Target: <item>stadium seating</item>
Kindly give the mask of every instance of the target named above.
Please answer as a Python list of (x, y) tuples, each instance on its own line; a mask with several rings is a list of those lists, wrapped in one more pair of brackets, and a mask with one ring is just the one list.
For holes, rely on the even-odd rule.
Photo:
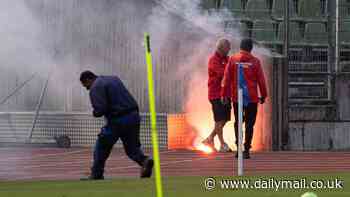
[(348, 22), (344, 22), (340, 24), (339, 33), (339, 39), (340, 43), (350, 45), (350, 21)]
[(243, 5), (241, 0), (223, 0), (222, 5), (223, 7), (227, 8), (232, 12), (234, 16), (243, 16), (244, 11), (243, 9)]
[(320, 18), (321, 16), (321, 1), (319, 0), (299, 0), (298, 3), (298, 13), (299, 17), (307, 19), (311, 19)]
[[(294, 44), (303, 42), (303, 40), (300, 27), (298, 23), (296, 22), (290, 22), (289, 31), (290, 34), (289, 35), (291, 44)], [(283, 41), (284, 39), (284, 23), (280, 23), (278, 29), (278, 41)]]
[[(329, 71), (328, 64), (328, 55), (329, 49), (328, 42), (327, 17), (326, 19), (327, 7), (327, 0), (289, 0), (290, 6), (290, 24), (289, 33), (290, 37), (289, 60), (289, 71), (291, 78), (289, 83), (290, 87), (289, 91), (291, 99), (328, 99), (328, 76), (323, 75)], [(284, 36), (284, 22), (283, 24), (285, 0), (224, 0), (224, 6), (229, 8), (236, 16), (240, 13), (241, 20), (240, 29), (243, 36), (250, 36), (254, 39), (265, 44), (266, 47), (270, 47), (271, 50), (276, 49), (282, 52)], [(341, 25), (339, 34), (341, 46), (341, 66), (342, 70), (350, 70), (349, 56), (350, 52), (350, 0), (339, 0), (340, 4), (340, 13)], [(247, 25), (252, 23), (253, 26)], [(274, 25), (278, 22), (278, 26)]]
[(242, 1), (240, 0), (223, 0), (222, 3), (222, 5), (220, 5), (231, 10), (243, 10), (243, 8)]
[(255, 23), (254, 21), (252, 32), (252, 37), (258, 41), (272, 42), (276, 42), (277, 41), (276, 34), (274, 26), (274, 23), (271, 21), (256, 21)]
[(270, 14), (270, 10), (268, 8), (267, 4), (265, 0), (248, 0), (245, 11), (246, 12), (246, 16), (253, 20), (264, 20), (268, 18), (271, 18)]
[(217, 1), (215, 0), (201, 0), (201, 7), (205, 9), (212, 9), (217, 8)]
[(341, 19), (346, 19), (350, 20), (350, 1), (348, 0), (339, 0), (339, 12)]
[(326, 27), (324, 23), (307, 23), (305, 27), (305, 30), (304, 39), (308, 46), (304, 52), (303, 57), (303, 61), (307, 61), (309, 65), (313, 65), (311, 67), (313, 72), (327, 72), (328, 70), (328, 65), (327, 67), (328, 59), (328, 35), (326, 29)]
[[(282, 19), (284, 16), (284, 12), (285, 0), (274, 0), (272, 6), (272, 14), (273, 18), (278, 19)], [(296, 11), (294, 5), (293, 0), (289, 0), (289, 7), (290, 5), (289, 14), (291, 18), (292, 18), (296, 16)]]
[(328, 37), (325, 24), (321, 23), (307, 23), (305, 27), (305, 32), (304, 36), (305, 42), (312, 44), (320, 44), (324, 45), (328, 43)]

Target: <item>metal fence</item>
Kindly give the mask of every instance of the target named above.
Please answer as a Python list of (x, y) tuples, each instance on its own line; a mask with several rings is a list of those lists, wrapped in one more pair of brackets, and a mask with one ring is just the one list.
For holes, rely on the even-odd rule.
[[(104, 125), (104, 119), (95, 119), (90, 114), (84, 113), (68, 113), (44, 112), (39, 115), (37, 123), (33, 131), (31, 141), (32, 143), (51, 144), (55, 144), (54, 138), (63, 135), (69, 136), (71, 140), (72, 146), (92, 146), (95, 142), (102, 126)], [(4, 112), (0, 114), (0, 144), (25, 143), (27, 142), (34, 115), (32, 112)], [(151, 132), (150, 123), (150, 115), (142, 112), (141, 117), (140, 139), (141, 143), (144, 148), (152, 148)], [(160, 148), (168, 148), (167, 125), (167, 114), (157, 114), (157, 125)], [(115, 147), (121, 147), (122, 145), (120, 141)]]

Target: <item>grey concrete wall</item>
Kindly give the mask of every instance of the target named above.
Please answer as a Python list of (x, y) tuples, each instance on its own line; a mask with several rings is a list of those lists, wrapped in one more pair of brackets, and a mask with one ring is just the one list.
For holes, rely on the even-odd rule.
[(336, 90), (337, 96), (337, 106), (340, 120), (350, 120), (350, 76), (343, 75), (343, 76), (338, 77), (337, 82)]
[(289, 107), (289, 117), (290, 121), (289, 126), (289, 150), (303, 150), (307, 151), (314, 150), (350, 150), (350, 75), (344, 73), (337, 76), (335, 88), (335, 101), (324, 105), (294, 105)]
[(296, 123), (289, 123), (289, 150), (312, 151), (320, 150), (322, 151), (327, 150), (331, 151), (338, 150), (350, 150), (350, 122), (300, 122)]

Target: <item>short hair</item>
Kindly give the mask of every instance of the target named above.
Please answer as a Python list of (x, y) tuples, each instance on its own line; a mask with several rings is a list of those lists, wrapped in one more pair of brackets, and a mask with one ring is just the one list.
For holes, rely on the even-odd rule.
[(242, 40), (240, 44), (240, 49), (250, 52), (252, 51), (253, 47), (253, 40), (250, 38), (246, 38), (242, 39)]
[(93, 80), (97, 78), (97, 75), (96, 75), (92, 72), (88, 70), (87, 71), (83, 71), (80, 75), (80, 80), (81, 82), (85, 81), (89, 79)]
[(231, 44), (229, 40), (225, 38), (221, 38), (217, 41), (216, 45), (216, 49), (218, 49), (218, 50), (222, 49), (224, 44), (227, 43), (230, 45)]

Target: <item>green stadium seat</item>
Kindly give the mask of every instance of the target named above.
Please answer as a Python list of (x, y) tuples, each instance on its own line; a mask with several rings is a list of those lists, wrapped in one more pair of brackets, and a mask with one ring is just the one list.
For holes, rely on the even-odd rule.
[[(284, 12), (285, 0), (275, 0), (273, 1), (272, 10), (272, 15), (274, 18), (281, 19), (284, 17)], [(290, 10), (289, 8), (289, 13), (291, 18), (296, 16), (296, 10), (294, 6), (293, 0), (289, 0)]]
[(328, 35), (326, 29), (326, 27), (324, 23), (307, 23), (305, 27), (305, 33), (304, 37), (306, 42), (312, 44), (320, 44), (325, 45), (323, 44), (328, 44)]
[(339, 42), (343, 44), (350, 44), (350, 21), (348, 22), (344, 22), (340, 24), (339, 33)]
[(201, 4), (200, 4), (203, 9), (213, 9), (217, 8), (217, 1), (215, 0), (201, 0)]
[(339, 12), (341, 19), (350, 19), (350, 1), (348, 0), (339, 0)]
[(318, 18), (322, 17), (321, 16), (321, 1), (319, 0), (299, 0), (298, 5), (298, 13), (299, 17), (311, 19)]
[(275, 42), (277, 41), (276, 34), (274, 26), (274, 22), (270, 21), (256, 21), (255, 23), (254, 21), (252, 32), (252, 38), (258, 41), (271, 42)]
[(229, 9), (238, 10), (243, 10), (243, 8), (242, 1), (240, 0), (223, 0), (222, 2), (222, 6)]
[(254, 20), (258, 19), (265, 20), (263, 19), (271, 18), (270, 14), (270, 10), (268, 9), (267, 2), (264, 0), (248, 0), (245, 11), (247, 16), (248, 17)]
[(221, 6), (226, 8), (230, 10), (234, 15), (235, 16), (242, 16), (244, 12), (243, 7), (242, 1), (240, 0), (223, 0), (222, 4)]
[[(290, 22), (290, 26), (289, 28), (290, 36), (289, 34), (291, 44), (296, 44), (302, 42), (303, 40), (300, 27), (298, 23), (296, 22)], [(284, 23), (280, 23), (278, 29), (278, 39), (279, 41), (283, 41), (284, 39)]]

